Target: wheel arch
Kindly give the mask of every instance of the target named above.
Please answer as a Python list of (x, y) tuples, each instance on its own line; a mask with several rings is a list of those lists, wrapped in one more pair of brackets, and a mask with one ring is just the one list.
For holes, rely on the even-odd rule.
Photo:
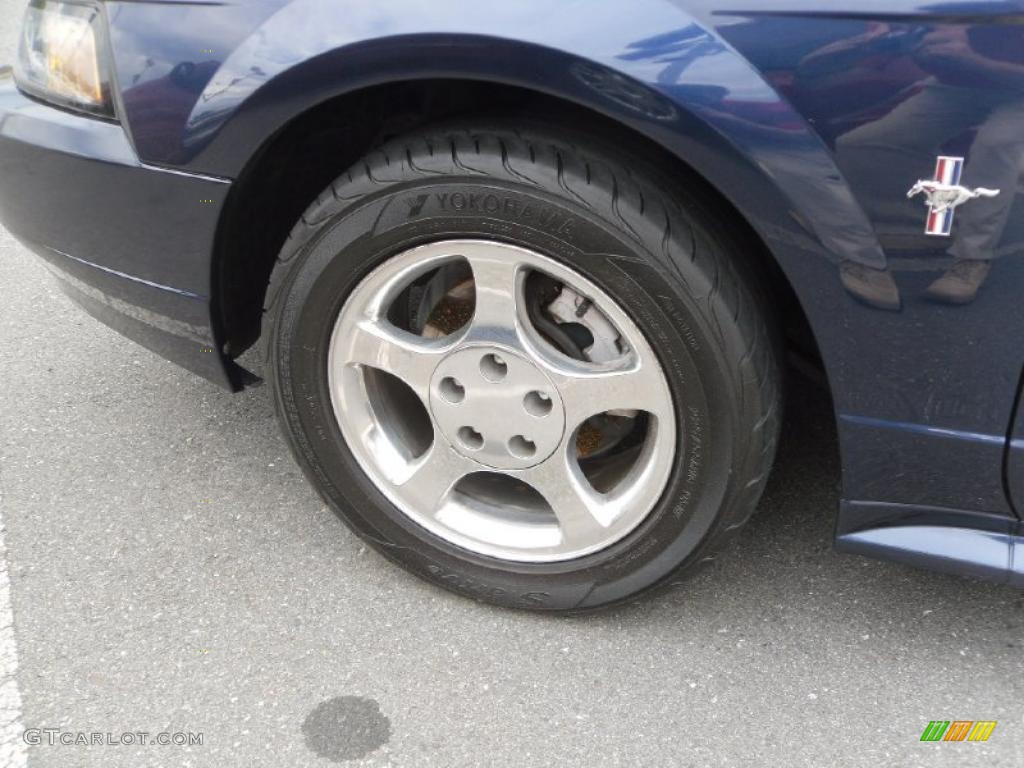
[[(374, 147), (395, 135), (438, 120), (527, 114), (529, 121), (588, 132), (656, 167), (676, 181), (698, 189), (700, 197), (712, 206), (724, 207), (738, 224), (732, 235), (751, 269), (760, 277), (768, 299), (786, 333), (789, 349), (803, 358), (817, 363), (819, 354), (812, 328), (795, 290), (766, 243), (747, 218), (714, 184), (657, 140), (595, 110), (534, 90), (482, 80), (454, 79), (422, 80), (388, 82), (337, 96), (300, 113), (262, 145), (233, 183), (219, 224), (214, 262), (214, 294), (224, 348), (231, 357), (240, 354), (259, 338), (263, 301), (273, 264), (290, 231), (304, 210), (333, 180)], [(396, 114), (391, 109), (396, 102), (412, 108)], [(356, 121), (350, 120), (353, 113), (362, 116)]]
[[(646, 8), (657, 6), (658, 21), (622, 19), (620, 27), (593, 44), (565, 31), (509, 28), (501, 39), (483, 32), (494, 28), (489, 19), (470, 16), (448, 32), (431, 32), (439, 22), (422, 18), (389, 19), (371, 38), (332, 29), (320, 0), (297, 0), (283, 7), (225, 61), (193, 109), (183, 142), (192, 146), (192, 168), (237, 179), (222, 218), (213, 274), (227, 350), (235, 355), (255, 340), (253, 296), (263, 289), (270, 266), (246, 262), (268, 254), (238, 245), (247, 220), (264, 228), (283, 209), (296, 220), (307, 204), (334, 178), (380, 140), (438, 117), (491, 113), (509, 102), (527, 106), (530, 118), (578, 126), (615, 136), (633, 151), (648, 155), (736, 215), (756, 261), (773, 274), (771, 297), (801, 326), (805, 347), (817, 349), (815, 329), (830, 327), (829, 307), (816, 307), (812, 296), (822, 280), (835, 280), (835, 262), (851, 254), (871, 260), (881, 253), (875, 234), (821, 139), (757, 70), (708, 26), (671, 4), (640, 2)], [(311, 135), (329, 130), (344, 131), (345, 140), (312, 145), (326, 149), (298, 188), (266, 182), (283, 166), (295, 167), (297, 146), (309, 149)], [(304, 11), (306, 31), (320, 18), (326, 30), (299, 45), (291, 28)], [(282, 243), (288, 232), (281, 222), (259, 247)], [(278, 34), (285, 42), (276, 57), (269, 57), (263, 42)], [(684, 39), (687, 66), (665, 55)], [(644, 36), (651, 28), (673, 30), (662, 35)], [(582, 19), (583, 31), (603, 22)], [(235, 292), (234, 280), (247, 284)]]

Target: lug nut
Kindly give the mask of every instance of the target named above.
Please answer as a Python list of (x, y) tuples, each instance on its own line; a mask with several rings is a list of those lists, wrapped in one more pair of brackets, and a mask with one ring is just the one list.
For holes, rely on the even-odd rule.
[(532, 416), (540, 418), (549, 414), (552, 409), (552, 399), (546, 394), (539, 391), (531, 391), (524, 397), (523, 404), (525, 410)]
[(521, 435), (516, 435), (511, 438), (508, 443), (509, 451), (515, 456), (522, 459), (527, 459), (532, 457), (536, 452), (536, 444), (528, 439)]
[(459, 429), (457, 434), (460, 441), (470, 450), (478, 450), (482, 447), (484, 442), (483, 437), (477, 430), (469, 426), (464, 426)]
[(439, 387), (439, 391), (442, 398), (448, 402), (453, 404), (457, 404), (463, 401), (465, 397), (465, 389), (454, 377), (446, 377), (441, 380)]
[(480, 363), (480, 369), (483, 377), (492, 382), (498, 382), (504, 379), (508, 372), (508, 367), (506, 362), (499, 356), (495, 354), (488, 354), (483, 356)]

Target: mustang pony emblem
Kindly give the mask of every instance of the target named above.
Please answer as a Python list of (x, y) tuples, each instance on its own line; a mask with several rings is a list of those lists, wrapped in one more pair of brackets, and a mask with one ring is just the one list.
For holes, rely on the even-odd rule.
[(968, 200), (980, 197), (995, 197), (1001, 191), (981, 187), (970, 189), (959, 184), (964, 159), (959, 157), (938, 156), (934, 180), (918, 180), (907, 193), (907, 197), (911, 198), (920, 193), (925, 194), (929, 212), (925, 230), (926, 234), (945, 236), (950, 234), (955, 208)]

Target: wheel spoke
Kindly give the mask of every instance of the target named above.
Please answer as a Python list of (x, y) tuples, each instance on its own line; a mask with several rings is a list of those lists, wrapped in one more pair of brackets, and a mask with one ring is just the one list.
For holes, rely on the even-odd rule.
[(610, 521), (604, 519), (605, 506), (579, 472), (574, 462), (570, 462), (565, 450), (561, 450), (538, 466), (516, 473), (517, 477), (532, 486), (548, 502), (558, 521), (562, 537), (562, 545), (577, 549), (586, 547), (603, 539)]
[(482, 247), (467, 257), (472, 271), (475, 289), (475, 308), (470, 334), (474, 339), (508, 343), (518, 346), (520, 315), (519, 297), (521, 290), (519, 283), (520, 264), (508, 258), (508, 251)]
[(408, 499), (415, 499), (419, 506), (435, 514), (441, 507), (445, 498), (452, 488), (462, 477), (478, 468), (469, 460), (459, 455), (439, 436), (435, 436), (434, 442), (426, 454), (410, 464), (408, 474), (394, 485), (399, 487), (403, 496)]
[(354, 364), (376, 368), (396, 376), (409, 386), (426, 402), (428, 394), (430, 377), (437, 363), (452, 344), (443, 340), (428, 340), (397, 328), (389, 323), (367, 319), (353, 326), (348, 337), (340, 349), (340, 364)]
[(671, 405), (670, 395), (657, 368), (642, 360), (631, 365), (612, 369), (601, 369), (596, 366), (573, 362), (561, 362), (554, 378), (566, 405), (566, 423), (568, 429), (574, 429), (589, 417), (608, 411), (621, 410), (636, 410), (648, 412), (658, 417), (669, 417)]

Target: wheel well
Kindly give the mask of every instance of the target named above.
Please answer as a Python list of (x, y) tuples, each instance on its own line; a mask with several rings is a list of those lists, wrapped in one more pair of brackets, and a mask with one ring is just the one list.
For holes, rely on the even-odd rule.
[(345, 170), (380, 143), (424, 124), (457, 117), (518, 114), (529, 116), (528, 120), (587, 130), (655, 164), (662, 171), (698, 189), (703, 200), (726, 208), (737, 225), (735, 233), (768, 295), (768, 299), (787, 340), (788, 352), (820, 369), (820, 359), (808, 321), (792, 289), (763, 242), (737, 210), (689, 166), (649, 138), (601, 114), (560, 99), (531, 90), (489, 82), (452, 80), (415, 80), (377, 86), (329, 100), (295, 118), (263, 145), (232, 186), (218, 233), (214, 271), (216, 306), (223, 350), (235, 358), (256, 342), (260, 334), (263, 302), (273, 264), (292, 227), (312, 201)]

